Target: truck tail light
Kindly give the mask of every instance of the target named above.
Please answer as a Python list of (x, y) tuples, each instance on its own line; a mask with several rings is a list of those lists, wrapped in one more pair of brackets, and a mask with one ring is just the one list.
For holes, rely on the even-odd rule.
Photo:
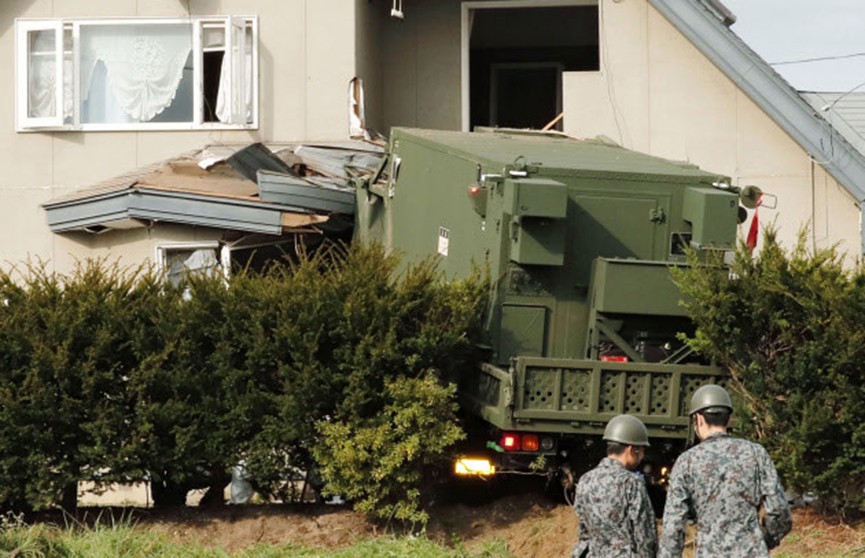
[(540, 447), (540, 439), (538, 435), (526, 433), (522, 434), (515, 432), (506, 432), (502, 435), (499, 446), (506, 451), (521, 451), (532, 452), (539, 451)]
[(628, 357), (623, 355), (601, 355), (599, 359), (603, 362), (613, 362), (624, 363), (629, 361)]
[(506, 451), (517, 451), (521, 449), (521, 444), (520, 435), (516, 433), (504, 433), (501, 439), (501, 447)]
[(521, 447), (523, 451), (532, 451), (530, 452), (538, 451), (539, 447), (539, 439), (538, 435), (532, 434), (524, 434), (522, 437)]

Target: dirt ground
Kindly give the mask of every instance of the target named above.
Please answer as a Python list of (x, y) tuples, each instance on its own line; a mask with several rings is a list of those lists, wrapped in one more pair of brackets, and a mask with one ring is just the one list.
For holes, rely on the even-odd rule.
[[(314, 548), (337, 549), (349, 546), (361, 540), (385, 534), (389, 529), (371, 523), (344, 506), (307, 505), (227, 506), (216, 510), (191, 507), (168, 511), (140, 510), (134, 514), (139, 528), (162, 530), (179, 542), (195, 541), (222, 547), (232, 552), (248, 547), (258, 542), (277, 544), (296, 544)], [(568, 557), (577, 533), (577, 520), (569, 506), (552, 503), (540, 495), (517, 495), (502, 498), (482, 506), (445, 505), (434, 508), (427, 530), (428, 537), (445, 544), (461, 543), (470, 548), (496, 539), (505, 541), (510, 551), (519, 557)], [(794, 530), (773, 554), (792, 553), (798, 556), (836, 555), (865, 549), (865, 525), (850, 526), (831, 518), (822, 517), (808, 509), (796, 509), (794, 513)]]

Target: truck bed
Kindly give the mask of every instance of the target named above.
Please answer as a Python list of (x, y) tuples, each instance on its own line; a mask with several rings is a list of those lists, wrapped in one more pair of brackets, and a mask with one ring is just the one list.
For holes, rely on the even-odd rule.
[(728, 376), (720, 367), (699, 365), (682, 365), (527, 357), (514, 358), (509, 370), (486, 363), (469, 372), (463, 380), (463, 404), (499, 429), (569, 434), (601, 435), (608, 420), (618, 414), (627, 413), (637, 416), (646, 424), (651, 437), (685, 439), (688, 431), (687, 404), (696, 388), (708, 383), (726, 384)]

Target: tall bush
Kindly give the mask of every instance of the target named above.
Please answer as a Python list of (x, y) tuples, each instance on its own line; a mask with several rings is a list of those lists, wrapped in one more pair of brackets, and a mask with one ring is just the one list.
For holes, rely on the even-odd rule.
[[(465, 281), (445, 283), (431, 260), (409, 266), (397, 277), (394, 273), (398, 260), (374, 250), (349, 255), (346, 275), (340, 278), (341, 288), (350, 294), (336, 330), (347, 342), (342, 342), (337, 353), (345, 380), (343, 394), (332, 414), (319, 418), (320, 443), (314, 449), (328, 493), (346, 495), (357, 501), (357, 508), (376, 516), (426, 522), (420, 491), (425, 468), (441, 464), (449, 447), (465, 436), (456, 423), (455, 387), (447, 382), (472, 364), (472, 335), (477, 333), (488, 287), (479, 274)], [(349, 287), (360, 279), (356, 272), (367, 268), (380, 270), (369, 278), (369, 290), (356, 293)], [(357, 258), (364, 260), (363, 264), (353, 264)]]
[(72, 281), (47, 272), (42, 265), (32, 264), (21, 274), (0, 274), (0, 408), (0, 468), (4, 481), (0, 486), (0, 500), (16, 507), (27, 508), (42, 506), (62, 500), (68, 506), (74, 506), (75, 482), (98, 475), (127, 433), (123, 424), (127, 411), (124, 381), (137, 365), (129, 352), (124, 330), (128, 322), (134, 283), (141, 271), (125, 269), (98, 260), (79, 265)]
[(677, 283), (690, 300), (688, 307), (698, 328), (690, 343), (697, 350), (725, 366), (732, 375), (734, 388), (741, 396), (740, 429), (768, 446), (788, 487), (800, 492), (815, 491), (825, 506), (838, 511), (865, 510), (865, 367), (865, 275), (860, 267), (848, 272), (836, 248), (808, 250), (803, 231), (795, 248), (788, 251), (779, 244), (775, 230), (766, 229), (763, 250), (755, 255), (740, 245), (729, 273), (719, 273), (720, 261), (700, 264), (693, 253), (690, 268), (675, 273)]
[[(334, 474), (356, 463), (333, 463), (336, 440), (322, 424), (342, 425), (362, 439), (370, 428), (395, 428), (377, 443), (378, 456), (398, 452), (403, 458), (390, 457), (391, 468), (379, 472), (371, 485), (379, 496), (362, 498), (371, 512), (407, 500), (407, 510), (418, 504), (413, 495), (423, 465), (434, 461), (461, 434), (454, 419), (454, 390), (446, 381), (470, 362), (471, 336), (476, 331), (486, 288), (480, 278), (448, 284), (430, 261), (407, 265), (377, 246), (333, 246), (262, 274), (239, 274), (228, 280), (219, 276), (191, 276), (173, 287), (152, 269), (127, 269), (102, 261), (84, 262), (69, 276), (53, 275), (37, 264), (18, 274), (0, 274), (0, 475), (0, 505), (17, 509), (38, 508), (61, 502), (78, 480), (90, 480), (100, 485), (149, 478), (156, 505), (183, 504), (189, 488), (209, 486), (220, 496), (230, 467), (242, 462), (260, 490), (282, 498), (296, 497), (290, 480), (317, 469), (342, 492), (355, 494)], [(440, 432), (435, 443), (414, 438), (413, 428)]]
[[(271, 306), (280, 310), (272, 336), (283, 386), (275, 400), (280, 414), (270, 417), (248, 448), (249, 466), (252, 476), (274, 482), (300, 470), (316, 469), (331, 493), (360, 497), (360, 508), (377, 514), (398, 502), (406, 505), (407, 515), (419, 510), (409, 491), (420, 489), (417, 471), (444, 454), (444, 450), (461, 436), (454, 414), (454, 390), (445, 385), (462, 367), (471, 366), (471, 350), (479, 325), (486, 286), (480, 275), (463, 282), (446, 282), (431, 260), (401, 267), (399, 257), (386, 254), (381, 246), (337, 248), (303, 259), (288, 272), (282, 272), (274, 289), (280, 302)], [(426, 382), (429, 417), (417, 420), (417, 428), (441, 429), (442, 438), (399, 461), (387, 475), (364, 468), (349, 477), (358, 481), (355, 486), (342, 475), (358, 465), (353, 454), (339, 452), (349, 446), (362, 445), (371, 428), (393, 428), (395, 413), (404, 407), (415, 409), (417, 401), (396, 398), (402, 381), (431, 381), (434, 376), (442, 385), (438, 391)], [(388, 452), (406, 441), (399, 436), (378, 440), (379, 452)], [(361, 487), (387, 495), (371, 502)]]

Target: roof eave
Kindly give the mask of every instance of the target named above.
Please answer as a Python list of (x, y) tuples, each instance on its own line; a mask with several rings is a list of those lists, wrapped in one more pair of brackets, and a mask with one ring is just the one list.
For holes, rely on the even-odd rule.
[(49, 226), (52, 232), (58, 233), (97, 227), (111, 222), (135, 219), (145, 221), (161, 221), (239, 231), (278, 235), (284, 232), (282, 213), (308, 213), (301, 209), (281, 205), (153, 189), (135, 188), (109, 194), (76, 200), (44, 205)]

